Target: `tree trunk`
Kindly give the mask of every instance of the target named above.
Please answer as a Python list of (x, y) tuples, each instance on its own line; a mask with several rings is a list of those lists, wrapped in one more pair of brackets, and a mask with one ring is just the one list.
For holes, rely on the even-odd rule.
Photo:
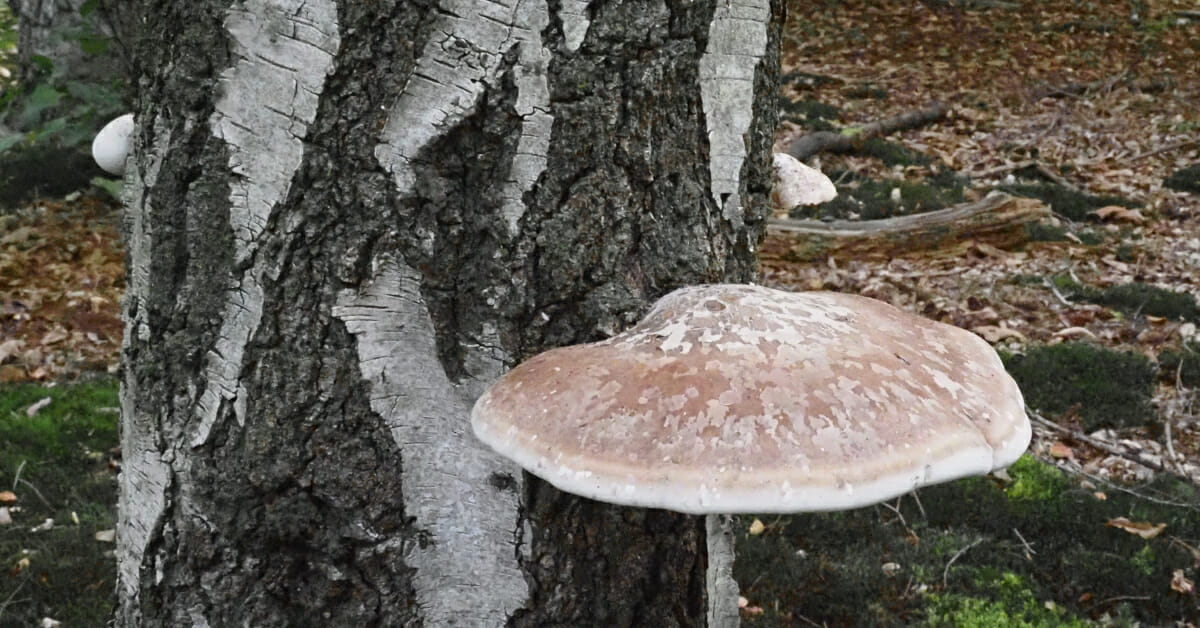
[(768, 0), (550, 2), (249, 0), (234, 3), (146, 2), (142, 42), (138, 126), (125, 225), (129, 263), (123, 372), (118, 624), (129, 626), (410, 626), (689, 626), (706, 624), (706, 535), (704, 518), (601, 504), (559, 492), (494, 455), (471, 437), (468, 415), (476, 396), (499, 374), (535, 351), (609, 336), (638, 319), (653, 299), (682, 284), (751, 280), (766, 218), (782, 1)]

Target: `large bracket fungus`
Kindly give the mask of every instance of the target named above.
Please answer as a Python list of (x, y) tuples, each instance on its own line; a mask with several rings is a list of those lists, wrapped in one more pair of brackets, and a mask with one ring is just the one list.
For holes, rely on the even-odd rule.
[(606, 502), (698, 514), (840, 510), (873, 504), (926, 485), (984, 473), (1012, 464), (1028, 446), (1031, 430), (1020, 392), (992, 347), (970, 332), (916, 316), (870, 298), (836, 293), (791, 293), (750, 285), (706, 285), (679, 289), (663, 297), (639, 324), (604, 341), (556, 349), (534, 356), (499, 379), (477, 402), (471, 416), (476, 436), (493, 449), (564, 491)]

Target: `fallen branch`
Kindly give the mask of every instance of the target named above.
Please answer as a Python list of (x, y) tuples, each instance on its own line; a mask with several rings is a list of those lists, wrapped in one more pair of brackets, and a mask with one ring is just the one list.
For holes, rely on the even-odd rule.
[(1122, 447), (1107, 443), (1078, 431), (1057, 424), (1043, 417), (1028, 408), (1026, 413), (1038, 424), (1065, 435), (1069, 438), (1110, 454), (1151, 469), (1157, 472), (1164, 473), (1174, 476), (1190, 484), (1200, 486), (1193, 478), (1176, 471), (1140, 452), (1130, 451)]
[(1010, 248), (1028, 241), (1030, 226), (1053, 219), (1050, 209), (1041, 201), (994, 192), (982, 200), (932, 212), (868, 221), (835, 221), (827, 223), (815, 220), (771, 219), (768, 223), (768, 233), (761, 250), (763, 259), (800, 262), (827, 258), (879, 259), (912, 252), (933, 250), (957, 246), (970, 241), (998, 248)]
[(846, 153), (861, 150), (867, 140), (876, 137), (899, 131), (917, 128), (944, 118), (949, 111), (948, 107), (938, 102), (925, 108), (890, 117), (855, 128), (852, 134), (824, 131), (807, 134), (794, 139), (787, 147), (785, 152), (798, 159), (803, 160), (818, 153), (826, 151)]

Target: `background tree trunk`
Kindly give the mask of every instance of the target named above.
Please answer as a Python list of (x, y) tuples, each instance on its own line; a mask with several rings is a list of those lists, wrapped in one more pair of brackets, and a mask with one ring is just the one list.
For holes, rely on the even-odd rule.
[(653, 299), (682, 284), (753, 279), (754, 249), (765, 227), (782, 3), (777, 0), (632, 2), (396, 2), (245, 0), (230, 7), (218, 2), (146, 2), (139, 12), (157, 42), (142, 49), (137, 143), (125, 224), (129, 264), (123, 375), (118, 619), (122, 625), (464, 625), (703, 625), (705, 621), (705, 531), (703, 518), (599, 504), (559, 492), (491, 454), (471, 437), (467, 414), (476, 397), (503, 370), (539, 350), (608, 336), (635, 321)]

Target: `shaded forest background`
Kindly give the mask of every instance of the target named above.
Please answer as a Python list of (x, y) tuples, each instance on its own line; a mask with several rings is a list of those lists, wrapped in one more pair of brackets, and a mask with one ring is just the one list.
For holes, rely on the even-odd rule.
[[(970, 233), (926, 246), (879, 252), (811, 246), (775, 225), (766, 247), (761, 282), (776, 288), (857, 292), (975, 332), (997, 347), (1036, 413), (1031, 453), (1006, 473), (927, 489), (887, 505), (828, 515), (742, 517), (737, 568), (746, 626), (944, 625), (948, 626), (1195, 625), (1200, 617), (1195, 581), (1200, 573), (1200, 339), (1200, 72), (1200, 5), (1185, 1), (1085, 2), (887, 0), (792, 2), (786, 32), (778, 150), (786, 150), (821, 132), (850, 140), (805, 156), (836, 181), (839, 199), (792, 212), (790, 220), (861, 221), (942, 211), (1000, 192), (1036, 200), (1044, 211), (1002, 240)], [(117, 230), (120, 184), (91, 165), (84, 152), (97, 127), (126, 109), (129, 87), (118, 82), (90, 83), (42, 61), (18, 83), (15, 19), (0, 6), (0, 108), (0, 453), (0, 625), (101, 625), (112, 604), (116, 442), (116, 374), (124, 266)], [(99, 27), (64, 34), (90, 55), (115, 55), (117, 44)], [(863, 129), (894, 116), (936, 109), (938, 114), (895, 133), (873, 136)]]

